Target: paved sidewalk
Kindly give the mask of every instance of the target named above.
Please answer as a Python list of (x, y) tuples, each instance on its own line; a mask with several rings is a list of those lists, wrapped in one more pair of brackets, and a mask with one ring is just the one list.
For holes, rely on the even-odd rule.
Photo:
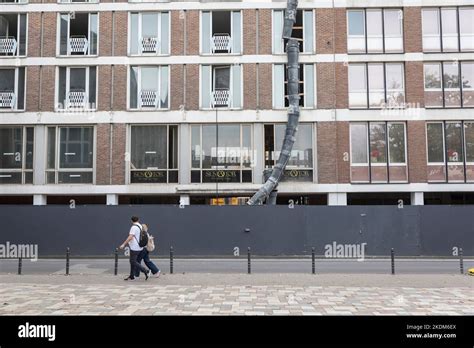
[(359, 275), (355, 276), (329, 275), (243, 275), (215, 274), (187, 275), (164, 275), (159, 279), (142, 280), (132, 283), (125, 283), (120, 276), (0, 276), (0, 315), (229, 315), (474, 315), (474, 278), (466, 276), (409, 276)]

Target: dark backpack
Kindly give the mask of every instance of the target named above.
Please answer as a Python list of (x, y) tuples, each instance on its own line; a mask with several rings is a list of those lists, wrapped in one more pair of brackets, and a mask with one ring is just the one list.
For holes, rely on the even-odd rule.
[(148, 233), (141, 228), (141, 226), (137, 225), (136, 225), (140, 230), (140, 239), (138, 241), (139, 246), (142, 248), (147, 246), (148, 242)]

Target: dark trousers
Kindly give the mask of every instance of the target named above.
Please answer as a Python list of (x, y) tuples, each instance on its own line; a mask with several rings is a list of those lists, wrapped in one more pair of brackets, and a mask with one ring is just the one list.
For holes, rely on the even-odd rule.
[(130, 278), (134, 278), (136, 273), (142, 272), (145, 273), (147, 272), (147, 269), (140, 264), (137, 259), (141, 251), (136, 251), (130, 250)]
[[(142, 260), (143, 260), (146, 266), (151, 270), (152, 274), (155, 274), (159, 272), (159, 269), (150, 259), (148, 250), (145, 247), (140, 253), (137, 258), (137, 260), (140, 264)], [(138, 277), (139, 275), (139, 271), (137, 268), (135, 275), (135, 277)]]

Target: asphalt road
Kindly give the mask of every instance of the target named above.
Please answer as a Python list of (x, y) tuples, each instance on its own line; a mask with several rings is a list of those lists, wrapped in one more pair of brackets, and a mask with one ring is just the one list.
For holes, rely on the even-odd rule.
[[(331, 274), (391, 274), (391, 259), (367, 259), (363, 261), (334, 259), (316, 259), (316, 273)], [(247, 273), (247, 259), (241, 258), (237, 259), (174, 259), (174, 273)], [(397, 259), (395, 263), (396, 274), (460, 274), (460, 265), (459, 260), (451, 259)], [(305, 259), (253, 259), (251, 265), (251, 273), (311, 273), (312, 267), (310, 258)], [(71, 259), (70, 264), (70, 274), (88, 274), (92, 275), (113, 274), (114, 270), (114, 259)], [(22, 260), (22, 274), (29, 275), (52, 274), (64, 274), (66, 270), (66, 263), (64, 259), (41, 259), (35, 262), (28, 260)], [(1, 259), (0, 264), (0, 274), (16, 274), (18, 270), (18, 260)], [(169, 273), (170, 269), (169, 259), (155, 259), (156, 263), (163, 273)], [(127, 259), (120, 259), (118, 265), (118, 274), (126, 274), (129, 270), (129, 264)], [(474, 266), (474, 259), (466, 259), (464, 263), (464, 271)]]

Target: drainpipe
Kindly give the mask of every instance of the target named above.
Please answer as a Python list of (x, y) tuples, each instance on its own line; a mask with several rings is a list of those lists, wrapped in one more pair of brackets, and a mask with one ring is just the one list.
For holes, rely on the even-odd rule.
[(299, 42), (291, 37), (293, 26), (296, 22), (297, 0), (288, 0), (285, 14), (282, 38), (288, 40), (286, 46), (287, 57), (288, 95), (289, 102), (287, 126), (280, 156), (270, 175), (264, 184), (247, 203), (249, 205), (257, 205), (262, 204), (264, 200), (267, 200), (267, 204), (276, 204), (276, 189), (283, 173), (289, 160), (296, 137), (297, 129), (299, 122), (299, 62)]

